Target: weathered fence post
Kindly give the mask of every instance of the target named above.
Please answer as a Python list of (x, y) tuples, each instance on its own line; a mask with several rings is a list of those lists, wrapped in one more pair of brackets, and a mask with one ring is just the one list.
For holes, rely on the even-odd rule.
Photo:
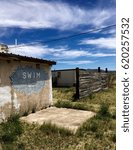
[(79, 68), (76, 68), (76, 99), (79, 99), (80, 98), (79, 93)]
[(100, 74), (101, 70), (100, 67), (98, 67), (98, 71)]
[(108, 73), (108, 69), (106, 67), (105, 69), (105, 73)]

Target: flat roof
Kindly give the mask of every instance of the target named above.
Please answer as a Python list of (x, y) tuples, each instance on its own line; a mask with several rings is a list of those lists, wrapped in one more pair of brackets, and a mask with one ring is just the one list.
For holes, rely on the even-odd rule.
[(6, 53), (0, 52), (0, 57), (6, 58), (9, 59), (7, 58), (12, 59), (23, 61), (32, 62), (42, 63), (46, 63), (50, 65), (56, 65), (56, 62), (54, 61), (47, 60), (36, 58), (24, 56), (10, 53)]
[[(64, 69), (56, 70), (52, 70), (52, 72), (65, 71), (75, 71), (76, 69), (77, 68), (73, 69)], [(87, 70), (85, 69), (80, 69), (79, 67), (79, 70)]]
[[(77, 68), (73, 69), (64, 69), (56, 70), (52, 70), (52, 72), (67, 71), (75, 71), (76, 69)], [(80, 71), (84, 71), (97, 72), (99, 70), (97, 69), (85, 69), (79, 68)], [(105, 72), (102, 68), (101, 71), (101, 72)]]

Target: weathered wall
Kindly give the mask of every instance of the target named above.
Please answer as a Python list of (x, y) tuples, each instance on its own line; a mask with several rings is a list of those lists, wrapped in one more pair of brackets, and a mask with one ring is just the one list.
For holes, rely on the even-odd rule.
[(31, 111), (43, 109), (43, 108), (47, 107), (52, 104), (52, 93), (51, 72), (51, 68), (52, 67), (47, 64), (42, 64), (36, 65), (36, 63), (18, 61), (14, 60), (8, 60), (0, 58), (0, 121), (1, 121), (7, 117), (9, 117), (12, 113), (17, 112), (19, 112), (21, 116), (25, 113), (30, 113)]
[(55, 80), (56, 77), (57, 81), (57, 85), (55, 86), (69, 86), (67, 87), (72, 86), (76, 83), (76, 74), (75, 70), (64, 70), (66, 71), (62, 71), (52, 72), (52, 75)]

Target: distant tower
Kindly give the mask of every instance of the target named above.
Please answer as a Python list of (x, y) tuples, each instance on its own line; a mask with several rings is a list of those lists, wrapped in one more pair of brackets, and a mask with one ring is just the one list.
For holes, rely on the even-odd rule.
[(7, 53), (8, 53), (9, 49), (8, 46), (4, 44), (0, 44), (0, 52)]

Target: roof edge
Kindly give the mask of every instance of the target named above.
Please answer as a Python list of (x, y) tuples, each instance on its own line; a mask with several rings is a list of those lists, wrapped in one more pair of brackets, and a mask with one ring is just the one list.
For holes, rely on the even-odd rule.
[(45, 63), (46, 63), (50, 65), (56, 65), (56, 63), (57, 62), (48, 60), (37, 58), (31, 57), (19, 55), (10, 53), (5, 53), (1, 52), (3, 53), (0, 52), (0, 56), (2, 57), (13, 58), (17, 58), (17, 60), (25, 61), (32, 62)]

